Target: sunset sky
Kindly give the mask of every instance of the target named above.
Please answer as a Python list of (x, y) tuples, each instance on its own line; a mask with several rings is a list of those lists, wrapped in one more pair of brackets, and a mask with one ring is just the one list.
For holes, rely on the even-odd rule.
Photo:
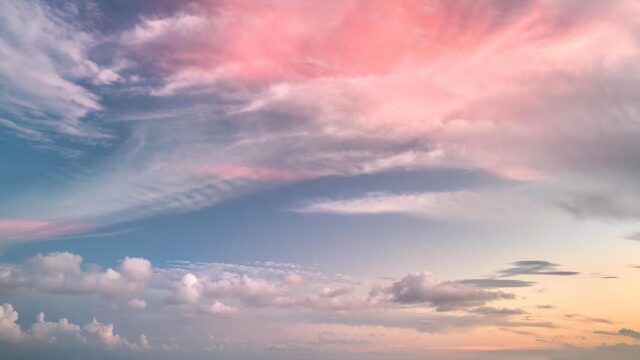
[(640, 1), (556, 0), (214, 0), (192, 1), (146, 0), (62, 1), (0, 0), (0, 358), (39, 359), (514, 360), (640, 360)]

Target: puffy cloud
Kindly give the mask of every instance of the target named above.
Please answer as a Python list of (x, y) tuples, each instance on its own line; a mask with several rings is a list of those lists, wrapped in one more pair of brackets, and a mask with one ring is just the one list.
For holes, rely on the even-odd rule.
[(83, 347), (133, 349), (150, 347), (144, 335), (142, 335), (140, 344), (132, 343), (114, 332), (114, 324), (106, 324), (99, 322), (94, 318), (91, 322), (83, 326), (73, 324), (63, 317), (56, 322), (47, 322), (43, 313), (37, 314), (37, 320), (26, 332), (17, 324), (18, 314), (11, 304), (5, 304), (0, 309), (0, 341), (4, 342), (8, 341), (21, 344), (40, 345), (63, 347)]
[(151, 262), (146, 259), (142, 258), (135, 258), (125, 257), (120, 266), (119, 270), (123, 276), (134, 281), (139, 282), (147, 282), (151, 278), (152, 274), (152, 267)]
[(281, 303), (287, 303), (288, 299), (285, 296), (285, 290), (265, 280), (252, 278), (246, 275), (239, 277), (235, 277), (214, 282), (209, 282), (204, 285), (204, 292), (210, 296), (220, 298), (233, 298), (238, 299), (247, 304), (253, 306), (264, 306), (277, 305)]
[(224, 304), (218, 301), (214, 301), (214, 303), (210, 306), (206, 308), (206, 312), (213, 315), (227, 315), (234, 314), (238, 313), (238, 309), (235, 308)]
[(44, 255), (39, 254), (28, 260), (24, 265), (19, 267), (11, 266), (2, 266), (3, 272), (0, 282), (8, 287), (20, 287), (32, 290), (54, 293), (81, 294), (96, 294), (111, 298), (125, 298), (141, 291), (146, 288), (151, 276), (151, 265), (148, 260), (137, 258), (125, 258), (117, 271), (110, 268), (102, 272), (97, 266), (90, 267), (86, 270), (82, 268), (82, 257), (66, 252), (56, 252)]
[(134, 309), (141, 310), (145, 309), (147, 305), (146, 301), (141, 299), (135, 298), (128, 302), (128, 306)]
[(0, 308), (0, 341), (9, 341), (14, 342), (22, 340), (24, 335), (20, 327), (17, 323), (18, 317), (18, 312), (14, 310), (13, 305), (5, 303)]
[(339, 286), (341, 287), (329, 288), (324, 288), (318, 293), (307, 296), (304, 300), (298, 303), (312, 309), (331, 310), (346, 311), (361, 310), (373, 307), (378, 305), (382, 305), (380, 299), (373, 296), (365, 297), (355, 291), (355, 289), (351, 287)]
[(53, 253), (44, 255), (39, 254), (20, 265), (0, 265), (0, 282), (8, 293), (17, 289), (57, 294), (78, 294), (97, 295), (119, 301), (132, 309), (141, 310), (147, 308), (147, 302), (140, 297), (153, 297), (168, 306), (187, 314), (208, 314), (213, 315), (232, 314), (240, 312), (238, 305), (250, 308), (300, 308), (309, 310), (346, 311), (359, 311), (374, 308), (392, 308), (397, 305), (414, 305), (434, 307), (439, 311), (456, 310), (482, 306), (493, 300), (510, 299), (512, 295), (501, 292), (490, 291), (466, 284), (462, 281), (437, 282), (431, 273), (412, 273), (386, 287), (380, 284), (366, 284), (338, 274), (333, 275), (310, 271), (294, 264), (283, 264), (268, 262), (251, 266), (234, 264), (177, 262), (176, 266), (165, 268), (154, 268), (147, 259), (126, 257), (117, 269), (100, 270), (98, 266), (90, 266), (85, 270), (80, 256), (69, 253)]
[[(263, 279), (255, 279), (245, 274), (238, 276), (231, 276), (223, 279), (213, 280), (206, 278), (199, 278), (192, 273), (186, 273), (177, 281), (172, 281), (168, 284), (168, 288), (171, 289), (170, 303), (181, 304), (198, 304), (205, 299), (233, 299), (241, 302), (249, 306), (277, 306), (291, 301), (287, 298), (285, 289)], [(221, 306), (223, 304), (215, 302), (214, 308)]]
[(455, 310), (484, 305), (486, 303), (494, 300), (514, 298), (513, 296), (502, 292), (494, 292), (478, 289), (462, 284), (454, 282), (445, 282), (441, 283), (437, 282), (431, 273), (409, 273), (405, 277), (394, 283), (385, 291), (391, 295), (391, 301), (401, 304), (422, 305), (428, 305), (436, 307), (436, 310), (441, 311)]
[(171, 302), (177, 303), (181, 303), (192, 304), (197, 303), (201, 297), (202, 285), (198, 278), (192, 273), (187, 273), (177, 282), (172, 283), (171, 287), (172, 291)]
[(57, 277), (58, 276), (81, 274), (82, 257), (78, 255), (65, 252), (57, 252), (45, 255), (41, 254), (38, 254), (27, 261), (27, 266), (37, 274)]
[(70, 346), (75, 345), (83, 345), (87, 340), (83, 335), (81, 326), (71, 323), (63, 317), (56, 322), (46, 322), (44, 313), (39, 313), (37, 317), (37, 322), (32, 325), (29, 331), (30, 331), (31, 339), (37, 342), (52, 345)]
[(305, 280), (303, 276), (299, 274), (295, 273), (291, 273), (284, 276), (284, 282), (288, 285), (295, 286), (304, 284)]
[(86, 334), (87, 338), (105, 346), (113, 347), (118, 346), (131, 346), (127, 341), (123, 339), (118, 335), (113, 332), (114, 328), (113, 324), (106, 324), (99, 322), (94, 318), (90, 323), (82, 327), (82, 329)]

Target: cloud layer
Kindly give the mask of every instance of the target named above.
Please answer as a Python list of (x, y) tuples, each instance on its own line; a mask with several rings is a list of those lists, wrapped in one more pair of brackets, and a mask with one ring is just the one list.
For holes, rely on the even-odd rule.
[[(9, 215), (12, 222), (44, 222), (55, 224), (55, 232), (20, 231), (16, 226), (5, 239), (50, 237), (160, 213), (194, 210), (261, 187), (334, 175), (340, 176), (446, 166), (490, 173), (511, 181), (541, 183), (534, 194), (525, 191), (514, 198), (538, 198), (547, 208), (556, 207), (582, 217), (633, 219), (640, 215), (640, 199), (619, 189), (633, 188), (635, 173), (625, 164), (634, 164), (637, 144), (635, 89), (638, 52), (635, 3), (626, 1), (586, 6), (578, 2), (538, 1), (509, 4), (487, 0), (473, 4), (406, 0), (391, 5), (383, 1), (334, 2), (192, 3), (176, 7), (173, 12), (141, 13), (137, 22), (126, 22), (108, 34), (81, 30), (69, 18), (92, 22), (102, 8), (70, 7), (66, 9), (10, 1), (4, 4), (3, 51), (10, 60), (1, 72), (6, 92), (1, 124), (9, 131), (76, 152), (69, 138), (89, 140), (117, 134), (102, 144), (114, 149), (112, 158), (99, 162), (86, 174), (70, 174), (67, 184), (50, 199), (52, 206)], [(364, 198), (318, 202), (295, 208), (303, 212), (420, 214), (437, 218), (469, 218), (514, 206), (500, 191), (483, 194), (371, 194)], [(125, 108), (121, 102), (123, 96), (136, 99)], [(103, 57), (106, 48), (117, 58)], [(514, 211), (524, 211), (518, 201)]]

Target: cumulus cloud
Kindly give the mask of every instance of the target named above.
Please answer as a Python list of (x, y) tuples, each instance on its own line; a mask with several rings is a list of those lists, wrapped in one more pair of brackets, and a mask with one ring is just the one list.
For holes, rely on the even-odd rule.
[(205, 311), (210, 314), (215, 315), (226, 315), (235, 314), (239, 312), (236, 308), (229, 306), (223, 303), (218, 301), (214, 301), (214, 303), (210, 306), (205, 308)]
[[(475, 328), (520, 328), (557, 329), (559, 325), (542, 317), (537, 311), (513, 306), (503, 308), (505, 302), (516, 298), (513, 294), (493, 290), (495, 284), (467, 284), (462, 281), (438, 281), (431, 273), (423, 272), (410, 273), (398, 280), (365, 280), (338, 274), (328, 274), (296, 264), (265, 262), (246, 264), (209, 263), (181, 261), (171, 262), (165, 267), (154, 267), (145, 259), (129, 257), (123, 259), (117, 269), (101, 270), (95, 265), (86, 265), (80, 256), (69, 253), (54, 253), (35, 256), (21, 264), (2, 265), (0, 275), (3, 293), (12, 296), (27, 292), (26, 296), (35, 296), (32, 290), (49, 294), (78, 294), (106, 296), (110, 300), (109, 310), (123, 313), (134, 320), (139, 316), (152, 324), (162, 323), (169, 316), (176, 326), (227, 326), (232, 320), (240, 330), (248, 323), (261, 325), (265, 315), (269, 324), (293, 320), (294, 326), (304, 326), (295, 321), (298, 315), (310, 319), (312, 324), (323, 323), (323, 331), (337, 333), (340, 326), (367, 326), (437, 334)], [(112, 325), (94, 321), (82, 326), (63, 319), (56, 322), (45, 321), (43, 314), (27, 331), (17, 326), (18, 315), (9, 304), (2, 309), (3, 317), (0, 321), (0, 338), (20, 345), (35, 342), (49, 346), (87, 346), (116, 349), (147, 348), (149, 340), (142, 336), (136, 343), (117, 335)], [(110, 284), (90, 287), (81, 284), (94, 277), (105, 277)], [(601, 323), (596, 319), (576, 316), (567, 320), (581, 320), (573, 325)], [(134, 292), (113, 290), (117, 285), (129, 290), (132, 282), (144, 285)], [(292, 282), (286, 277), (292, 274), (304, 277), (304, 283), (297, 278)], [(172, 332), (168, 329), (161, 337), (165, 338)], [(64, 281), (80, 284), (74, 287)], [(74, 301), (84, 301), (77, 295)], [(352, 336), (344, 336), (348, 339), (360, 339)], [(144, 309), (144, 314), (135, 314)]]
[(299, 274), (295, 273), (291, 273), (284, 276), (284, 282), (288, 285), (295, 286), (304, 284), (305, 280), (304, 277)]
[(188, 314), (226, 315), (238, 313), (244, 308), (298, 308), (312, 310), (342, 311), (346, 310), (359, 311), (374, 308), (392, 308), (397, 305), (427, 306), (443, 311), (480, 307), (491, 301), (502, 299), (512, 299), (512, 295), (497, 291), (489, 291), (457, 281), (438, 282), (431, 273), (411, 273), (388, 286), (381, 284), (366, 284), (344, 275), (323, 273), (306, 269), (297, 265), (268, 262), (253, 265), (177, 262), (171, 267), (155, 269), (147, 259), (125, 257), (118, 268), (102, 270), (96, 265), (85, 266), (79, 255), (64, 252), (37, 255), (18, 265), (0, 264), (0, 282), (5, 292), (32, 291), (53, 294), (77, 294), (96, 295), (117, 301), (135, 310), (146, 310), (148, 303), (143, 298), (154, 297), (162, 304)]
[(500, 299), (506, 299), (513, 298), (513, 295), (508, 294), (501, 292), (495, 292), (477, 289), (460, 283), (452, 282), (445, 282), (441, 283), (437, 282), (431, 273), (410, 273), (400, 280), (394, 283), (385, 291), (391, 295), (391, 301), (400, 304), (427, 305), (433, 306), (439, 311), (444, 311), (455, 310), (484, 305), (485, 303)]
[(13, 342), (20, 341), (24, 335), (20, 327), (17, 323), (18, 317), (18, 312), (14, 310), (13, 305), (5, 303), (0, 308), (0, 340), (5, 341), (9, 341)]
[(23, 266), (1, 265), (2, 275), (0, 279), (0, 283), (7, 288), (20, 288), (51, 293), (70, 294), (95, 294), (110, 298), (125, 298), (138, 293), (145, 289), (151, 276), (151, 264), (148, 260), (139, 258), (125, 258), (117, 270), (110, 268), (103, 271), (95, 266), (90, 266), (86, 269), (82, 268), (83, 263), (82, 256), (65, 252), (57, 252), (44, 255), (39, 254), (27, 260)]
[(23, 330), (17, 322), (18, 318), (18, 313), (11, 304), (4, 303), (0, 309), (0, 341), (23, 344), (64, 347), (137, 349), (150, 347), (146, 338), (143, 334), (140, 343), (133, 343), (115, 333), (113, 324), (101, 323), (94, 318), (91, 322), (83, 326), (77, 325), (64, 318), (60, 319), (56, 322), (45, 321), (44, 313), (39, 313), (36, 321), (27, 331)]
[(134, 309), (140, 310), (144, 310), (146, 308), (147, 304), (145, 300), (134, 298), (128, 302), (128, 306)]

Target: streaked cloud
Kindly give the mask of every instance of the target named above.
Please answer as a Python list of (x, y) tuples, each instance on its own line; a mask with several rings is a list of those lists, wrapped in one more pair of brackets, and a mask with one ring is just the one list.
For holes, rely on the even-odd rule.
[(580, 272), (570, 271), (565, 271), (557, 270), (559, 265), (547, 261), (535, 260), (524, 260), (512, 263), (513, 267), (500, 270), (497, 272), (504, 277), (522, 275), (539, 275), (562, 276), (569, 276), (578, 275)]
[(447, 221), (480, 221), (489, 219), (493, 216), (499, 216), (503, 217), (507, 214), (513, 214), (526, 207), (533, 213), (539, 205), (523, 199), (521, 194), (513, 191), (487, 191), (428, 192), (395, 194), (387, 193), (369, 193), (361, 197), (342, 199), (317, 199), (309, 200), (291, 208), (290, 211), (306, 214), (320, 213), (346, 215), (406, 214), (412, 216), (424, 217)]
[[(523, 197), (541, 199), (547, 208), (562, 208), (584, 217), (636, 217), (639, 201), (618, 191), (635, 178), (627, 166), (611, 169), (612, 164), (635, 163), (634, 88), (638, 50), (633, 19), (636, 5), (626, 2), (588, 6), (578, 15), (566, 10), (572, 6), (547, 1), (505, 5), (488, 1), (475, 6), (454, 6), (437, 2), (428, 7), (410, 0), (395, 4), (361, 2), (232, 4), (196, 3), (175, 7), (173, 13), (141, 13), (136, 22), (118, 25), (107, 35), (78, 28), (72, 20), (83, 13), (69, 4), (69, 10), (41, 4), (5, 3), (8, 20), (2, 31), (11, 65), (26, 69), (5, 71), (6, 85), (12, 91), (5, 105), (4, 127), (21, 136), (37, 138), (40, 132), (61, 134), (52, 145), (68, 147), (71, 138), (110, 138), (106, 144), (115, 155), (90, 167), (91, 176), (73, 172), (46, 207), (37, 208), (38, 218), (102, 226), (161, 214), (192, 211), (264, 187), (265, 183), (292, 182), (331, 175), (348, 176), (367, 173), (446, 166), (490, 173), (510, 181), (543, 184), (541, 191)], [(439, 218), (472, 218), (500, 211), (511, 213), (530, 211), (531, 205), (511, 195), (463, 193), (441, 194), (370, 194), (362, 198), (327, 199), (294, 207), (300, 212), (401, 213)], [(595, 83), (606, 83), (609, 93), (624, 94), (611, 103)], [(380, 32), (379, 18), (383, 12), (393, 28)], [(118, 54), (115, 60), (98, 56), (105, 47)], [(34, 30), (28, 38), (18, 30), (28, 25)], [(464, 28), (443, 20), (463, 18)], [(121, 96), (131, 96), (137, 100), (124, 106)], [(613, 117), (603, 133), (600, 120)], [(596, 141), (598, 157), (587, 156)], [(628, 154), (620, 161), (612, 161), (621, 153)], [(622, 175), (611, 178), (609, 169)], [(251, 35), (261, 33), (261, 41)]]
[(466, 279), (458, 281), (463, 284), (472, 286), (480, 288), (509, 288), (528, 287), (536, 284), (535, 282), (519, 280), (511, 279), (482, 278), (478, 279)]
[[(252, 358), (297, 359), (420, 358), (427, 354), (435, 359), (639, 359), (634, 266), (609, 263), (634, 264), (634, 241), (602, 242), (612, 238), (640, 239), (633, 230), (639, 220), (640, 104), (640, 4), (634, 1), (586, 2), (580, 0), (480, 1), (367, 0), (337, 1), (140, 1), (133, 3), (98, 0), (64, 2), (7, 0), (0, 3), (0, 256), (0, 348), (7, 358), (77, 357), (78, 352), (104, 358)], [(17, 316), (37, 315), (34, 325)], [(41, 310), (61, 319), (47, 322)]]
[(80, 139), (103, 138), (108, 135), (99, 128), (85, 123), (81, 120), (88, 113), (102, 109), (98, 95), (77, 83), (85, 80), (98, 84), (108, 84), (119, 79), (118, 74), (107, 67), (102, 67), (91, 60), (88, 53), (97, 42), (92, 33), (84, 31), (73, 22), (69, 12), (73, 14), (73, 5), (69, 4), (67, 9), (59, 9), (40, 2), (5, 1), (1, 4), (0, 53), (4, 60), (0, 72), (0, 87), (2, 94), (0, 105), (4, 119), (2, 123), (22, 135), (34, 141), (51, 140), (54, 133), (59, 133)]

